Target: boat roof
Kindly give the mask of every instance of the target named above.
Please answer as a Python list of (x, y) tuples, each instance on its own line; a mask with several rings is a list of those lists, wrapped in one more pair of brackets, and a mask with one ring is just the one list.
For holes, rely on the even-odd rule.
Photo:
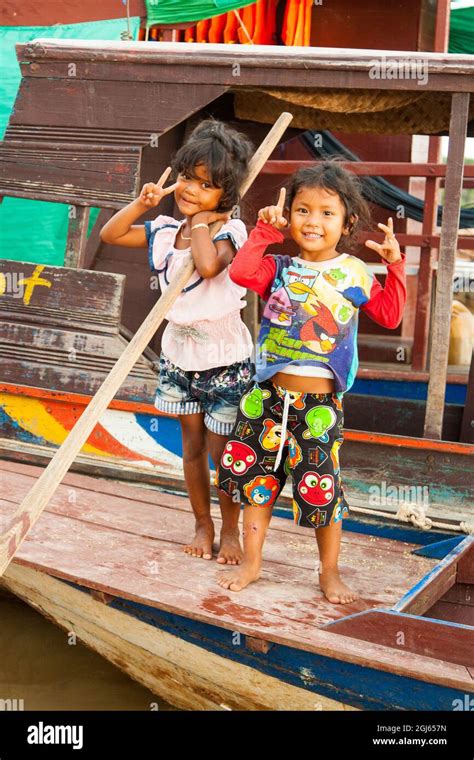
[[(116, 63), (127, 62), (136, 66), (140, 64), (171, 64), (186, 67), (200, 67), (199, 82), (217, 84), (216, 69), (222, 69), (228, 83), (240, 86), (247, 85), (315, 87), (321, 86), (321, 81), (317, 76), (318, 72), (325, 74), (324, 86), (335, 86), (345, 88), (419, 90), (421, 85), (414, 79), (409, 77), (397, 78), (390, 76), (378, 79), (369, 76), (375, 62), (397, 62), (405, 70), (415, 63), (426, 68), (428, 77), (423, 89), (436, 91), (469, 92), (474, 91), (474, 57), (469, 55), (415, 51), (379, 50), (308, 47), (288, 47), (273, 45), (232, 46), (212, 43), (193, 43), (192, 46), (174, 42), (126, 42), (120, 41), (38, 38), (27, 43), (16, 45), (20, 61), (48, 59), (53, 60), (83, 60)], [(173, 73), (174, 81), (180, 82), (176, 69)], [(236, 72), (235, 65), (240, 64), (240, 72)], [(300, 73), (295, 81), (295, 71)]]
[[(17, 54), (23, 76), (39, 80), (43, 78), (71, 80), (68, 65), (77, 64), (74, 80), (107, 82), (118, 90), (135, 82), (145, 86), (146, 92), (133, 92), (139, 108), (139, 98), (176, 99), (173, 92), (162, 93), (161, 86), (168, 89), (192, 83), (199, 91), (210, 88), (207, 100), (214, 99), (227, 92), (234, 96), (234, 112), (237, 119), (272, 124), (284, 109), (293, 114), (292, 128), (341, 130), (346, 132), (392, 134), (439, 134), (449, 131), (452, 94), (474, 91), (474, 56), (424, 52), (276, 46), (162, 42), (127, 42), (38, 38), (30, 42), (17, 45)], [(474, 120), (474, 103), (470, 103), (469, 120)], [(156, 92), (149, 84), (159, 87)]]

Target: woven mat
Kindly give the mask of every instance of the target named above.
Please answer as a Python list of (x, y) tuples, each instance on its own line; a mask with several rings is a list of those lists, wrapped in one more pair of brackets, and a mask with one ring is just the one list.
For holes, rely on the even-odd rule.
[[(376, 90), (321, 89), (309, 91), (302, 88), (281, 90), (241, 89), (234, 91), (234, 107), (236, 118), (273, 124), (284, 109), (293, 113), (292, 127), (303, 129), (326, 129), (357, 133), (416, 134), (435, 134), (449, 128), (451, 93), (427, 92), (422, 93)], [(470, 100), (470, 120), (474, 118), (474, 98)]]

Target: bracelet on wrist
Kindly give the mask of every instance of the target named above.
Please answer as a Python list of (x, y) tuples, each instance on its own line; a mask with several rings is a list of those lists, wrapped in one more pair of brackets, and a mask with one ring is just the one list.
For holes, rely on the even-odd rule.
[(191, 227), (191, 231), (192, 231), (200, 227), (204, 227), (208, 228), (208, 224), (204, 223), (199, 223)]

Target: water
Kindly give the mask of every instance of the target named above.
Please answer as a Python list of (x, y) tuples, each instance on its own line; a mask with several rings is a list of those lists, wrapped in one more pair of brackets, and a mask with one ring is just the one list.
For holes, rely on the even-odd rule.
[(133, 680), (99, 655), (78, 642), (74, 645), (68, 645), (67, 634), (19, 599), (6, 595), (0, 589), (0, 700), (23, 700), (23, 710), (116, 710), (149, 711), (151, 703), (158, 704), (159, 710), (173, 710), (174, 708)]

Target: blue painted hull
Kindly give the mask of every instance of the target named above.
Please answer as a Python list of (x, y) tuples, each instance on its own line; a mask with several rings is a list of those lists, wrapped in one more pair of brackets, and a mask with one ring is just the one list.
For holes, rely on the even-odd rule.
[[(207, 651), (254, 669), (291, 685), (314, 692), (316, 703), (318, 694), (359, 709), (385, 711), (389, 710), (442, 711), (452, 711), (456, 700), (464, 701), (464, 693), (454, 689), (339, 660), (274, 643), (266, 654), (250, 651), (245, 647), (245, 636), (241, 635), (239, 644), (235, 645), (235, 632), (212, 625), (165, 612), (149, 606), (118, 598), (111, 602), (111, 606), (144, 622), (178, 637)], [(335, 635), (335, 648), (337, 648), (337, 635)], [(361, 640), (361, 650), (365, 646)]]
[[(386, 397), (411, 400), (422, 400), (426, 402), (428, 382), (410, 381), (381, 380), (356, 378), (350, 392), (357, 395)], [(452, 383), (448, 383), (446, 389), (445, 402), (448, 404), (464, 405), (466, 396), (466, 385), (461, 385)]]

